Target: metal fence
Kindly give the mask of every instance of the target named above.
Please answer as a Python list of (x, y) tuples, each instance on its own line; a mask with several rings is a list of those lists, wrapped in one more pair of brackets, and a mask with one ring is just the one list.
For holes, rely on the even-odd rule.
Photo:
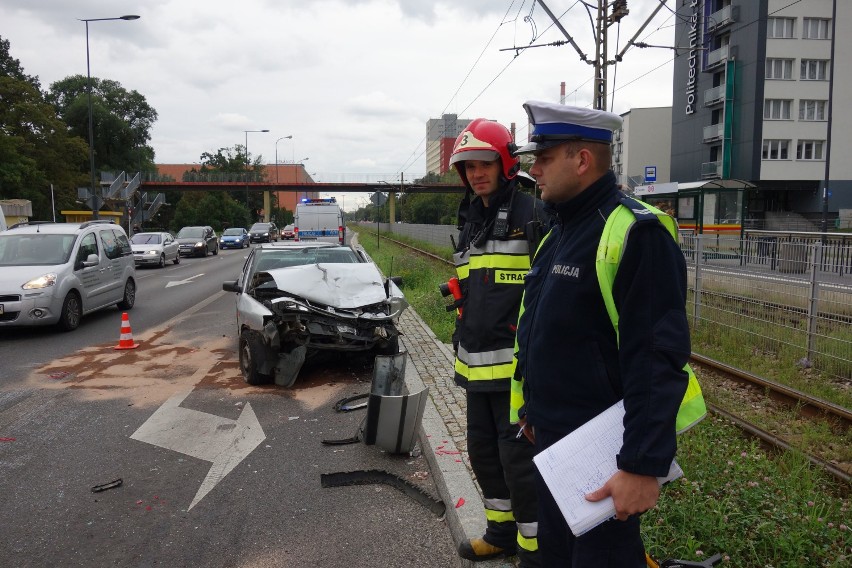
[(690, 282), (688, 310), (692, 319), (694, 350), (701, 352), (695, 341), (722, 346), (726, 349), (750, 350), (752, 356), (763, 359), (790, 362), (845, 380), (852, 379), (852, 245), (850, 235), (829, 238), (823, 234), (798, 233), (794, 234), (757, 231), (739, 238), (704, 235), (681, 235), (681, 247), (687, 260)]

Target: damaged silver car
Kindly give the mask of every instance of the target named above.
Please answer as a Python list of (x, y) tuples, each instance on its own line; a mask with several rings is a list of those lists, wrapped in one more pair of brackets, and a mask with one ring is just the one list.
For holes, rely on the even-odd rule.
[(363, 249), (356, 249), (331, 243), (307, 242), (303, 243), (270, 243), (257, 246), (248, 257), (238, 280), (223, 282), (223, 290), (236, 293), (240, 369), (247, 383), (254, 385), (271, 382), (287, 387), (294, 383), (306, 359), (323, 351), (372, 352), (379, 354), (396, 354), (399, 350), (397, 320), (408, 304), (398, 286), (398, 278), (385, 278)]

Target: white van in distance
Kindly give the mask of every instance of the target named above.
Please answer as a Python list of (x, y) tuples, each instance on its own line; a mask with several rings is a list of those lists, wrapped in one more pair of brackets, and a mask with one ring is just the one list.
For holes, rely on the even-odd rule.
[(298, 242), (303, 241), (318, 241), (331, 242), (344, 245), (345, 229), (342, 211), (336, 203), (336, 199), (332, 197), (319, 199), (303, 199), (297, 204), (294, 223), (294, 240)]

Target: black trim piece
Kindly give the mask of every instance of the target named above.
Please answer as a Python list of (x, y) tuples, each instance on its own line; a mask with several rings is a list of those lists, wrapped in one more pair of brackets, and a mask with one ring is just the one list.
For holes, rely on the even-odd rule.
[(382, 470), (356, 470), (358, 471), (321, 474), (320, 479), (322, 488), (358, 485), (386, 484), (397, 489), (428, 509), (438, 517), (445, 516), (446, 506), (443, 501), (434, 497), (419, 487), (398, 476)]

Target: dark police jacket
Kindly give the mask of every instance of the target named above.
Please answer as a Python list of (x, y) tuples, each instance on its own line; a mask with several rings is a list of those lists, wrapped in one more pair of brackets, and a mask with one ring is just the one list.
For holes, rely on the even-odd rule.
[(636, 222), (631, 228), (613, 286), (613, 296), (619, 315), (620, 346), (604, 304), (595, 269), (596, 253), (606, 219), (620, 201), (614, 175), (610, 171), (574, 199), (550, 206), (559, 218), (536, 255), (525, 284), (525, 304), (518, 328), (518, 369), (524, 379), (525, 414), (530, 425), (566, 435), (622, 398), (626, 409), (624, 442), (617, 459), (619, 468), (636, 474), (666, 476), (676, 449), (674, 421), (689, 379), (683, 369), (690, 352), (689, 329), (685, 311), (686, 273), (684, 258), (676, 242), (656, 218)]
[[(456, 355), (454, 380), (458, 385), (472, 391), (508, 391), (515, 367), (514, 354), (514, 341), (525, 276), (529, 269), (531, 255), (537, 245), (537, 238), (531, 245), (528, 239), (529, 223), (537, 219), (549, 218), (543, 211), (543, 203), (518, 189), (516, 180), (512, 180), (490, 197), (488, 207), (484, 207), (481, 198), (475, 196), (466, 207), (460, 208), (460, 217), (464, 218), (454, 259), (463, 295), (462, 314), (456, 321), (456, 328), (453, 338)], [(510, 202), (507, 229), (502, 237), (496, 234), (495, 219), (501, 207)]]

